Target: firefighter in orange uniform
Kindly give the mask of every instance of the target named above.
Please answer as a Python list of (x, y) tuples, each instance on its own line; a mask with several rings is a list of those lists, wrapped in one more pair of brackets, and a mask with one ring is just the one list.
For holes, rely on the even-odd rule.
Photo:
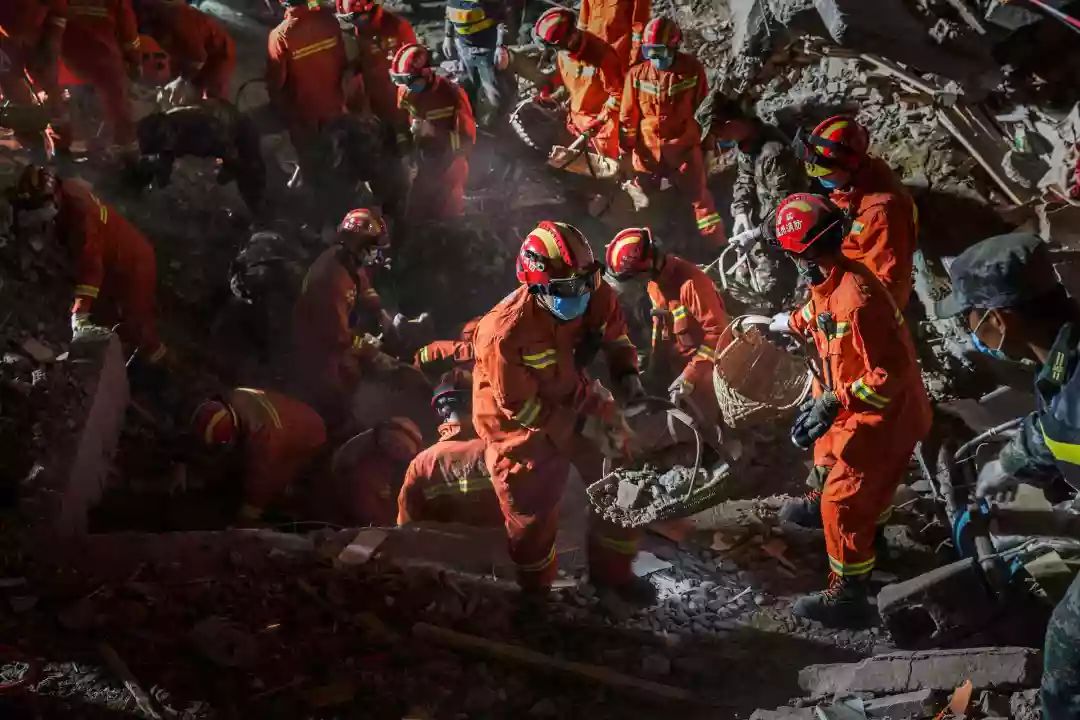
[(664, 350), (665, 357), (650, 357), (650, 363), (658, 363), (670, 369), (668, 392), (674, 402), (684, 403), (704, 428), (716, 428), (720, 422), (720, 412), (713, 387), (713, 378), (718, 343), (729, 322), (723, 301), (714, 284), (698, 266), (679, 257), (660, 252), (649, 228), (629, 228), (620, 232), (607, 247), (606, 262), (608, 271), (619, 283), (647, 282), (647, 290), (653, 309), (653, 346)]
[(932, 414), (905, 319), (890, 294), (873, 273), (841, 252), (849, 224), (844, 212), (820, 195), (796, 194), (781, 202), (776, 215), (776, 236), (781, 248), (793, 257), (810, 286), (810, 301), (798, 311), (774, 317), (773, 330), (801, 335), (814, 342), (824, 364), (812, 398), (801, 407), (791, 431), (792, 441), (801, 448), (814, 447), (816, 457), (828, 457), (829, 469), (819, 500), (831, 573), (828, 590), (799, 599), (793, 611), (796, 615), (834, 626), (859, 625), (872, 615), (867, 581), (875, 565), (875, 537), (878, 518), (890, 508), (895, 489), (904, 476), (915, 445), (929, 431)]
[[(58, 62), (67, 19), (67, 0), (5, 0), (0, 6), (0, 57), (6, 56), (8, 62), (0, 62), (0, 92), (7, 101), (22, 105), (35, 104), (34, 89), (24, 77), (29, 74), (38, 88), (47, 92), (49, 108), (57, 108), (59, 101), (59, 90), (57, 82)], [(42, 148), (42, 135), (16, 132), (16, 139), (26, 148)]]
[(208, 399), (199, 405), (192, 417), (192, 433), (195, 439), (211, 449), (226, 451), (242, 463), (243, 489), (242, 504), (238, 513), (238, 524), (249, 525), (259, 522), (265, 511), (320, 454), (327, 441), (326, 427), (321, 417), (308, 405), (278, 392), (249, 388), (236, 388), (225, 397)]
[[(362, 80), (363, 92), (372, 112), (390, 127), (400, 127), (403, 123), (397, 101), (397, 90), (390, 78), (391, 63), (399, 48), (418, 42), (416, 34), (408, 20), (384, 8), (379, 0), (337, 0), (338, 14), (352, 25), (359, 45), (358, 70)], [(350, 110), (355, 112), (360, 109), (350, 102)]]
[(643, 31), (651, 16), (651, 0), (582, 0), (580, 11), (579, 26), (597, 36), (614, 48), (625, 65), (631, 66), (641, 61), (640, 50)]
[(410, 464), (398, 498), (398, 525), (423, 521), (456, 522), (477, 526), (502, 526), (503, 517), (485, 461), (486, 443), (476, 435), (471, 416), (472, 375), (465, 370), (454, 370), (444, 375), (433, 394), (432, 405), (443, 421), (439, 428), (439, 441), (416, 456)]
[(415, 354), (414, 365), (430, 376), (433, 377), (456, 368), (471, 370), (474, 364), (475, 356), (473, 345), (473, 336), (481, 318), (477, 317), (472, 319), (465, 324), (456, 340), (436, 340), (424, 346)]
[(361, 360), (370, 349), (364, 343), (365, 332), (389, 328), (393, 323), (371, 281), (372, 268), (385, 263), (390, 241), (382, 218), (366, 208), (349, 212), (339, 225), (336, 244), (322, 253), (311, 266), (304, 280), (293, 314), (293, 335), (297, 380), (304, 396), (333, 427), (342, 420), (342, 409), (349, 393), (359, 378)]
[[(634, 347), (613, 290), (600, 277), (600, 266), (582, 232), (569, 225), (544, 221), (524, 241), (518, 256), (517, 276), (521, 286), (482, 318), (474, 340), (476, 355), (473, 396), (473, 419), (478, 435), (487, 442), (486, 460), (504, 515), (511, 557), (517, 566), (519, 584), (525, 591), (546, 593), (557, 573), (555, 545), (559, 506), (571, 465), (575, 464), (586, 483), (598, 480), (603, 456), (620, 457), (632, 452), (629, 430), (619, 419), (610, 394), (595, 381), (590, 383), (584, 371), (599, 350), (605, 351), (611, 378), (626, 399), (643, 396)], [(610, 525), (593, 515), (588, 544), (591, 582), (625, 595), (649, 590), (634, 579), (630, 564), (636, 553), (637, 532)]]
[(398, 496), (403, 483), (407, 467), (424, 446), (422, 434), (416, 423), (406, 417), (394, 417), (356, 436), (347, 442), (335, 453), (332, 463), (334, 486), (333, 508), (327, 508), (343, 524), (354, 526), (372, 525), (385, 527), (394, 525), (398, 514)]
[(647, 61), (633, 66), (628, 73), (621, 108), (622, 150), (631, 154), (636, 185), (644, 194), (656, 190), (664, 177), (670, 180), (691, 203), (700, 234), (718, 244), (724, 243), (724, 225), (708, 188), (701, 144), (701, 129), (694, 115), (706, 97), (708, 89), (704, 68), (699, 61), (689, 54), (677, 51), (682, 39), (681, 29), (670, 19), (656, 18), (645, 27), (642, 51)]
[(305, 179), (314, 185), (319, 182), (317, 146), (320, 133), (326, 125), (344, 114), (345, 102), (342, 84), (347, 66), (347, 62), (341, 30), (334, 15), (322, 9), (316, 0), (281, 0), (286, 7), (285, 19), (269, 34), (266, 73), (267, 87), (271, 101), (286, 122)]
[(417, 157), (416, 172), (411, 198), (411, 212), (437, 221), (464, 215), (464, 192), (469, 170), (468, 158), (477, 136), (476, 124), (468, 98), (463, 89), (448, 79), (437, 75), (430, 66), (430, 53), (423, 45), (413, 44), (400, 48), (392, 63), (391, 77), (398, 88), (397, 105), (408, 114), (410, 125), (398, 128), (398, 145), (413, 148)]
[[(619, 148), (618, 125), (618, 110), (622, 95), (626, 73), (624, 64), (612, 47), (590, 32), (575, 28), (575, 15), (567, 9), (553, 8), (545, 12), (534, 25), (534, 36), (539, 43), (559, 50), (557, 64), (558, 71), (552, 82), (566, 86), (571, 100), (566, 125), (572, 140), (588, 132), (592, 143), (599, 153), (614, 158), (618, 157)], [(540, 95), (550, 94), (550, 89), (545, 88)]]
[(16, 228), (26, 236), (52, 233), (76, 257), (76, 282), (72, 312), (72, 328), (75, 339), (105, 335), (110, 331), (91, 322), (91, 311), (99, 299), (118, 312), (120, 323), (118, 333), (123, 341), (137, 348), (140, 366), (157, 365), (166, 354), (166, 348), (159, 338), (156, 325), (156, 260), (153, 246), (141, 233), (110, 206), (100, 201), (87, 185), (79, 181), (60, 179), (47, 169), (29, 165), (18, 180), (14, 205)]
[[(141, 68), (140, 41), (136, 20), (130, 0), (68, 0), (68, 26), (64, 34), (62, 58), (67, 67), (80, 79), (91, 83), (99, 94), (107, 120), (111, 126), (113, 143), (111, 150), (126, 159), (138, 155), (138, 148), (128, 86), (130, 76), (137, 77)], [(70, 143), (70, 130), (65, 128), (59, 132), (62, 146)]]
[(851, 117), (836, 116), (821, 122), (808, 137), (800, 133), (794, 145), (795, 151), (806, 164), (807, 173), (829, 191), (831, 201), (854, 220), (843, 248), (845, 255), (869, 268), (883, 283), (902, 310), (907, 306), (913, 287), (913, 260), (917, 239), (917, 209), (911, 196), (886, 162), (882, 159), (868, 156), (869, 138), (867, 131)]
[(188, 5), (167, 0), (137, 0), (136, 9), (146, 33), (157, 41), (170, 58), (173, 70), (195, 87), (202, 97), (228, 100), (230, 83), (236, 66), (236, 50), (234, 41), (223, 25), (211, 16)]

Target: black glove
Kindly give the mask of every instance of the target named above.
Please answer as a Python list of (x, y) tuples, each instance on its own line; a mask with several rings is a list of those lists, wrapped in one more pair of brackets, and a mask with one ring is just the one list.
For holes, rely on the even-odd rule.
[(840, 403), (835, 393), (828, 391), (817, 397), (809, 399), (800, 406), (797, 416), (791, 428), (791, 437), (793, 444), (802, 449), (808, 449), (831, 428), (840, 410)]

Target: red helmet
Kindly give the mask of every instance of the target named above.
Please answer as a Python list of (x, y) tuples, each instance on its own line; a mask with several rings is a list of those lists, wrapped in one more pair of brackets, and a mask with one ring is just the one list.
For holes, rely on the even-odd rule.
[(392, 61), (390, 74), (394, 83), (398, 85), (407, 85), (418, 77), (430, 78), (432, 71), (430, 67), (431, 61), (431, 55), (427, 48), (419, 44), (413, 43), (401, 47), (395, 55)]
[(663, 46), (676, 51), (680, 46), (682, 41), (682, 31), (673, 20), (662, 17), (657, 17), (649, 21), (644, 30), (641, 43), (643, 47), (652, 46)]
[(599, 281), (600, 264), (596, 262), (592, 249), (582, 232), (570, 224), (544, 221), (530, 233), (521, 246), (517, 260), (516, 273), (519, 282), (544, 293), (571, 296), (580, 295), (595, 288)]
[(15, 185), (15, 204), (19, 207), (25, 209), (39, 208), (49, 201), (55, 198), (60, 186), (60, 180), (52, 170), (46, 167), (34, 165), (29, 165), (23, 169)]
[(817, 244), (831, 239), (841, 241), (846, 233), (847, 216), (829, 200), (823, 196), (806, 193), (800, 193), (789, 196), (781, 202), (776, 211), (775, 227), (776, 241), (784, 251), (797, 255), (801, 255)]
[(349, 211), (344, 217), (338, 227), (338, 233), (354, 234), (378, 240), (386, 235), (387, 229), (385, 222), (377, 212), (366, 208), (360, 208)]
[(807, 174), (812, 177), (828, 181), (840, 171), (849, 173), (858, 169), (865, 159), (869, 146), (869, 134), (852, 116), (837, 115), (829, 118), (818, 125), (808, 136), (802, 132), (795, 138), (794, 151), (805, 162)]
[(576, 28), (577, 19), (573, 12), (564, 8), (555, 7), (549, 9), (543, 13), (534, 25), (533, 34), (536, 40), (545, 45), (560, 46)]
[(192, 416), (191, 425), (193, 435), (199, 438), (207, 447), (227, 447), (233, 445), (237, 440), (239, 429), (239, 423), (234, 411), (231, 406), (219, 399), (205, 401), (199, 405)]
[(609, 273), (618, 280), (626, 279), (632, 276), (650, 271), (654, 268), (655, 253), (653, 237), (650, 228), (627, 228), (618, 233), (606, 249), (606, 263)]
[(379, 424), (376, 430), (376, 442), (381, 448), (400, 461), (406, 461), (418, 454), (423, 448), (423, 435), (416, 423), (407, 417), (393, 417)]
[(336, 0), (336, 9), (338, 15), (347, 16), (371, 13), (380, 5), (380, 0)]

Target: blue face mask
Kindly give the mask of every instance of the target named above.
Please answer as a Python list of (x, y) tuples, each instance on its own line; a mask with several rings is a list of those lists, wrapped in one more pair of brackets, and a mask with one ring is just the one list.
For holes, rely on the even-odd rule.
[(581, 296), (571, 297), (548, 296), (548, 301), (547, 306), (554, 316), (562, 320), (567, 321), (575, 319), (582, 316), (587, 309), (590, 301), (591, 293), (587, 292)]
[(738, 147), (738, 143), (732, 140), (717, 140), (717, 146), (722, 149), (733, 149)]
[(653, 57), (649, 59), (650, 63), (658, 70), (665, 71), (669, 69), (673, 64), (674, 60), (674, 56), (662, 56), (658, 57)]
[(828, 190), (832, 190), (839, 187), (839, 183), (835, 180), (823, 178), (818, 178), (818, 181), (821, 186)]
[(991, 348), (981, 341), (976, 332), (972, 331), (969, 335), (971, 341), (976, 350), (992, 358), (1005, 361), (1009, 359), (1007, 355), (1002, 350)]
[(410, 93), (418, 94), (424, 91), (427, 87), (427, 81), (423, 78), (415, 78), (407, 84), (407, 88)]

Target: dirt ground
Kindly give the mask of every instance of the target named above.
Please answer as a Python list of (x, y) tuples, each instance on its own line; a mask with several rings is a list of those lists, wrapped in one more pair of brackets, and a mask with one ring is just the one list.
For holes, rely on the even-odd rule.
[[(342, 535), (307, 514), (303, 486), (271, 520), (305, 547), (300, 551), (276, 547), (226, 554), (225, 565), (200, 577), (177, 578), (166, 563), (141, 565), (121, 579), (35, 566), (8, 532), (0, 533), (0, 638), (44, 663), (34, 694), (0, 694), (0, 716), (15, 718), (152, 718), (124, 687), (116, 666), (103, 662), (102, 642), (113, 648), (151, 696), (160, 716), (174, 718), (664, 718), (743, 718), (801, 695), (795, 676), (807, 664), (848, 661), (894, 649), (881, 627), (834, 632), (792, 618), (793, 600), (824, 585), (826, 570), (822, 533), (779, 525), (775, 515), (783, 496), (801, 494), (810, 459), (790, 446), (784, 426), (742, 435), (746, 461), (725, 487), (725, 502), (695, 523), (670, 523), (648, 534), (642, 549), (662, 567), (649, 575), (659, 594), (657, 604), (637, 612), (608, 606), (583, 576), (581, 547), (565, 550), (563, 587), (542, 610), (527, 615), (505, 582), (490, 582), (444, 558), (434, 569), (390, 552), (361, 567), (341, 566)], [(268, 216), (252, 218), (233, 187), (215, 185), (213, 163), (181, 159), (169, 187), (131, 195), (93, 160), (65, 164), (61, 170), (84, 177), (153, 240), (158, 257), (162, 333), (172, 352), (179, 407), (232, 385), (279, 385), (289, 366), (246, 345), (228, 310), (228, 267), (253, 230), (272, 229), (283, 234), (309, 262), (323, 247), (323, 226), (307, 212), (308, 197), (283, 187), (292, 155), (281, 133), (264, 137), (264, 152), (273, 167)], [(491, 138), (482, 138), (469, 191), (470, 216), (455, 226), (413, 228), (395, 250), (394, 267), (376, 281), (385, 300), (408, 315), (431, 311), (437, 336), (447, 336), (513, 289), (512, 261), (521, 237), (540, 219), (555, 218), (579, 225), (599, 252), (625, 218), (622, 193), (608, 193), (616, 207), (599, 219), (586, 211), (594, 191), (549, 172), (524, 146), (491, 154)], [(49, 459), (50, 440), (72, 430), (69, 412), (85, 395), (59, 356), (68, 348), (69, 280), (46, 250), (0, 245), (0, 333), (12, 351), (37, 338), (54, 351), (45, 373), (36, 376), (23, 355), (7, 353), (0, 371), (1, 524), (10, 532), (19, 528), (15, 497)], [(178, 489), (168, 473), (174, 418), (131, 412), (105, 495), (90, 517), (92, 533), (221, 530), (235, 511), (235, 488), (196, 475)], [(449, 648), (425, 635), (423, 623), (519, 645), (563, 659), (598, 665), (688, 692), (691, 700), (661, 699), (646, 687), (615, 689)], [(885, 534), (889, 550), (873, 580), (874, 588), (918, 574), (953, 558), (937, 510), (908, 488), (920, 478), (913, 467), (898, 514)], [(224, 20), (238, 43), (240, 63), (235, 79), (243, 110), (266, 101), (259, 83), (271, 19), (257, 0), (207, 0), (202, 8)], [(728, 51), (727, 39), (713, 30), (729, 21), (723, 2), (655, 3), (687, 24), (690, 41), (712, 67), (721, 65)], [(669, 246), (702, 263), (716, 256), (690, 232), (691, 222), (661, 202), (654, 210)], [(442, 3), (431, 0), (408, 11), (423, 39), (437, 45), (442, 26)], [(0, 648), (0, 679), (9, 681), (26, 671)], [(727, 208), (731, 170), (712, 178), (719, 207)], [(20, 155), (3, 143), (0, 170), (9, 175)], [(494, 553), (502, 540), (488, 538), (476, 547)], [(389, 410), (370, 406), (369, 418)]]

